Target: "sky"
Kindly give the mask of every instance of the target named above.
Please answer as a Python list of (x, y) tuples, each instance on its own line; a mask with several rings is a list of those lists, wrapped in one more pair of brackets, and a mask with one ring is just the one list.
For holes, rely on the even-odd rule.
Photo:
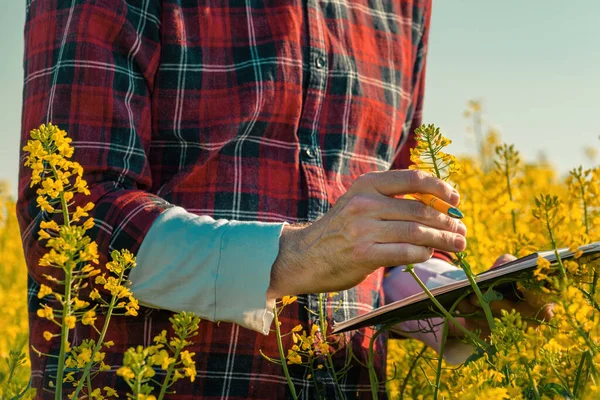
[[(475, 147), (472, 137), (465, 131), (466, 123), (463, 113), (468, 99), (481, 99), (484, 107), (484, 116), (489, 125), (499, 129), (504, 142), (516, 145), (526, 161), (535, 161), (541, 152), (563, 173), (579, 165), (592, 166), (583, 153), (586, 146), (600, 147), (600, 23), (600, 0), (434, 0), (428, 60), (424, 112), (424, 122), (436, 124), (454, 142), (449, 150), (457, 154), (473, 153)], [(0, 180), (6, 180), (16, 194), (23, 73), (22, 69), (24, 9), (25, 0), (0, 0), (3, 9), (0, 15), (0, 47), (2, 54), (0, 65)]]

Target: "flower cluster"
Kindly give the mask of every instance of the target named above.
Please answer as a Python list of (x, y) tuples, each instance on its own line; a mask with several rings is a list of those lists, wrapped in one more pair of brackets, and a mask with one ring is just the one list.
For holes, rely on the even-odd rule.
[(418, 127), (415, 131), (415, 135), (417, 142), (417, 146), (410, 150), (410, 159), (414, 164), (409, 167), (411, 169), (418, 169), (426, 171), (441, 177), (445, 181), (455, 174), (460, 170), (460, 165), (454, 155), (441, 151), (451, 143), (451, 140), (443, 136), (438, 128), (432, 125)]
[[(273, 311), (275, 316), (275, 333), (279, 350), (279, 359), (275, 359), (268, 356), (261, 351), (261, 355), (269, 361), (282, 366), (293, 398), (298, 398), (295, 388), (288, 371), (287, 365), (302, 366), (308, 370), (307, 379), (312, 379), (317, 391), (321, 392), (321, 384), (316, 380), (315, 371), (325, 369), (333, 376), (336, 389), (339, 395), (343, 396), (340, 385), (344, 371), (350, 366), (350, 362), (338, 371), (334, 368), (332, 356), (342, 350), (348, 351), (348, 360), (352, 358), (351, 348), (346, 345), (346, 340), (343, 334), (333, 335), (328, 333), (328, 324), (325, 314), (326, 301), (334, 298), (339, 293), (328, 293), (327, 296), (319, 293), (319, 305), (318, 322), (313, 323), (308, 331), (301, 325), (296, 325), (288, 333), (281, 334), (281, 324), (279, 317), (286, 307), (297, 300), (297, 296), (283, 296), (280, 302), (276, 304)], [(288, 340), (289, 345), (285, 354), (283, 343), (284, 339)], [(338, 307), (342, 305), (340, 300)]]
[[(192, 357), (196, 354), (184, 349), (192, 344), (189, 339), (197, 335), (200, 318), (190, 313), (182, 312), (170, 318), (174, 333), (173, 337), (167, 340), (167, 330), (163, 331), (152, 340), (155, 344), (147, 347), (139, 346), (126, 350), (123, 366), (117, 370), (117, 375), (121, 376), (131, 388), (133, 393), (128, 397), (134, 399), (161, 400), (168, 393), (168, 389), (176, 382), (186, 377), (193, 383), (196, 376), (195, 362)], [(154, 390), (152, 382), (157, 382), (154, 378), (156, 373), (155, 368), (159, 368), (167, 373), (161, 385), (160, 393), (157, 397), (152, 394)]]
[(581, 246), (598, 240), (600, 202), (597, 193), (600, 182), (600, 168), (586, 170), (580, 167), (571, 171), (567, 179), (561, 180), (547, 163), (524, 164), (513, 145), (498, 145), (495, 151), (495, 159), (484, 161), (465, 157), (460, 160), (463, 167), (460, 173), (452, 176), (452, 182), (461, 193), (461, 208), (469, 233), (469, 244), (465, 254), (468, 259), (475, 260), (472, 271), (479, 272), (488, 268), (500, 254), (507, 253), (523, 256), (542, 249), (568, 248), (575, 254), (573, 258), (551, 263), (540, 257), (532, 278), (516, 285), (530, 297), (535, 296), (541, 304), (553, 303), (553, 319), (539, 322), (534, 315), (523, 315), (511, 310), (495, 317), (495, 327), (486, 341), (490, 346), (487, 351), (477, 353), (461, 366), (436, 365), (439, 356), (414, 341), (391, 342), (389, 354), (390, 374), (392, 361), (396, 369), (408, 372), (387, 384), (392, 398), (501, 399), (598, 398), (598, 367), (600, 360), (600, 294), (597, 289), (600, 261), (596, 258), (582, 256)]

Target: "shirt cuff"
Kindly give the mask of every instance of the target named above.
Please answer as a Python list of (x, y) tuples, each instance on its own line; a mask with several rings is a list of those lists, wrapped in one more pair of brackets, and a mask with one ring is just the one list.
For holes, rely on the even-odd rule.
[(285, 223), (266, 223), (231, 221), (221, 241), (221, 258), (215, 284), (216, 302), (216, 320), (236, 322), (240, 325), (267, 335), (269, 334), (271, 324), (274, 318), (273, 309), (275, 305), (275, 299), (266, 300), (266, 293), (270, 283), (270, 277), (272, 266), (278, 254), (280, 236)]
[[(423, 263), (414, 264), (414, 271), (424, 284), (430, 289), (449, 283), (466, 278), (465, 271), (439, 259), (433, 258)], [(422, 341), (439, 353), (441, 345), (441, 338), (443, 318), (432, 318), (425, 320), (417, 320), (405, 321), (396, 325), (392, 329), (395, 333)], [(386, 276), (383, 283), (386, 303), (393, 302), (422, 292), (421, 288), (411, 275), (403, 271), (403, 266), (391, 270)], [(443, 356), (448, 364), (459, 364), (465, 361), (473, 352), (473, 347), (456, 338), (447, 338)]]
[(203, 319), (232, 322), (267, 335), (274, 316), (272, 312), (274, 300), (267, 302), (266, 294), (270, 281), (271, 267), (278, 254), (281, 231), (287, 223), (240, 222), (195, 215), (180, 207), (174, 207), (165, 211), (155, 220), (143, 241), (137, 255), (137, 266), (128, 274), (132, 283), (131, 290), (141, 305), (178, 312), (183, 311), (193, 312)]

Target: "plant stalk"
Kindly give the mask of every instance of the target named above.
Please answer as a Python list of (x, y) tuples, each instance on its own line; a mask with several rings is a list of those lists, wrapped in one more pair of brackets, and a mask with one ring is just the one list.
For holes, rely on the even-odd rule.
[(278, 317), (278, 311), (276, 305), (273, 310), (277, 342), (279, 353), (282, 364), (282, 368), (284, 372), (287, 382), (289, 388), (293, 399), (296, 400), (298, 399), (293, 382), (292, 383), (291, 377), (289, 373), (287, 365), (287, 361), (284, 354)]

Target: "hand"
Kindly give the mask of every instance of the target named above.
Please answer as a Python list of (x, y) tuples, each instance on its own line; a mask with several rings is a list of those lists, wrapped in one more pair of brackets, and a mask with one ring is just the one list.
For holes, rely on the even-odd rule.
[[(493, 314), (497, 317), (501, 315), (502, 310), (510, 311), (513, 309), (520, 313), (523, 317), (534, 319), (541, 321), (549, 321), (553, 316), (553, 305), (545, 303), (533, 293), (529, 291), (521, 291), (523, 301), (514, 302), (507, 299), (489, 302)], [(479, 330), (482, 336), (487, 336), (491, 333), (489, 327), (485, 319), (476, 319), (460, 318), (459, 321), (467, 328), (474, 331)], [(463, 314), (471, 314), (477, 312), (481, 313), (482, 309), (480, 304), (476, 295), (472, 294), (469, 298), (461, 302), (457, 308)], [(517, 258), (509, 254), (504, 254), (497, 259), (491, 268), (494, 268), (516, 259)], [(455, 336), (464, 336), (458, 328), (454, 327), (448, 332)], [(528, 322), (531, 325), (537, 325), (536, 323)]]
[(449, 184), (421, 171), (405, 170), (394, 170), (382, 172), (373, 172), (360, 176), (349, 189), (323, 217), (308, 226), (287, 226), (282, 233), (279, 254), (273, 265), (267, 299), (288, 295), (345, 290), (358, 284), (375, 270), (383, 266), (393, 266), (424, 262), (431, 257), (433, 248), (454, 252), (465, 250), (466, 244), (466, 228), (463, 223), (414, 200), (398, 199), (392, 196), (411, 193), (430, 193), (454, 205), (459, 203), (459, 195)]

